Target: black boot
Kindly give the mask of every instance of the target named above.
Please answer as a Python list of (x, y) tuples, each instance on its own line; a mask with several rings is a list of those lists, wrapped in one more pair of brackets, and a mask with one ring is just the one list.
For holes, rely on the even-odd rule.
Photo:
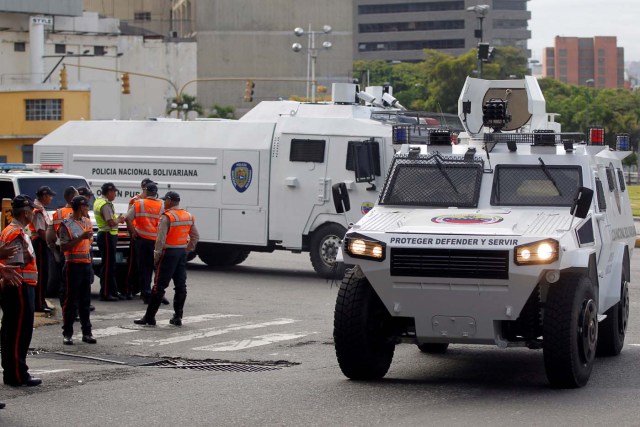
[(156, 324), (155, 316), (160, 306), (163, 295), (152, 294), (149, 301), (145, 315), (140, 319), (134, 320), (134, 324), (144, 325), (155, 326)]
[(174, 315), (172, 319), (170, 319), (170, 324), (177, 326), (182, 326), (183, 309), (186, 299), (187, 295), (185, 291), (185, 293), (175, 293), (173, 303), (174, 311)]

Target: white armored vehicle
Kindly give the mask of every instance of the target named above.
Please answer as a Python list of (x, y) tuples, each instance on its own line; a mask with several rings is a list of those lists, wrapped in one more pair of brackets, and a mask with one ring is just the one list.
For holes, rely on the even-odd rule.
[[(347, 231), (343, 245), (343, 262), (354, 265), (344, 276), (335, 306), (334, 335), (337, 358), (342, 372), (349, 378), (362, 380), (379, 379), (387, 373), (397, 343), (414, 343), (425, 353), (444, 353), (450, 344), (491, 344), (502, 348), (518, 346), (542, 350), (547, 378), (554, 387), (579, 387), (587, 384), (596, 355), (618, 355), (623, 347), (629, 311), (630, 259), (635, 240), (635, 229), (620, 161), (630, 153), (610, 150), (604, 143), (604, 130), (591, 128), (586, 143), (581, 135), (558, 133), (558, 125), (548, 120), (542, 94), (535, 79), (490, 81), (468, 78), (459, 100), (459, 114), (468, 133), (458, 145), (413, 144), (416, 126), (397, 127), (394, 132), (398, 149), (375, 207)], [(347, 193), (336, 188), (333, 195), (339, 212), (349, 207)]]

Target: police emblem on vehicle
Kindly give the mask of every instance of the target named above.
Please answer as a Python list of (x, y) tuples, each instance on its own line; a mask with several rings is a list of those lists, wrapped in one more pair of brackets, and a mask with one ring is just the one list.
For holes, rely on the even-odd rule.
[(363, 202), (361, 206), (361, 212), (363, 215), (366, 214), (373, 208), (374, 204), (375, 203), (369, 202)]
[(472, 214), (460, 214), (456, 215), (442, 215), (432, 218), (431, 221), (435, 223), (446, 224), (494, 224), (503, 221), (503, 218), (500, 216), (495, 216)]
[(252, 167), (249, 163), (243, 162), (237, 162), (232, 165), (231, 170), (231, 180), (234, 187), (237, 191), (241, 193), (247, 190), (251, 184), (252, 178)]

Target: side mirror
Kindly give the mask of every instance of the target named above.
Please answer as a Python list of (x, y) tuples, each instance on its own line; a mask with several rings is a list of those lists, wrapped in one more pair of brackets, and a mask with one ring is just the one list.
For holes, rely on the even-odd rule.
[(350, 211), (350, 201), (348, 191), (345, 183), (341, 182), (342, 183), (337, 183), (332, 186), (332, 192), (335, 209), (337, 213), (342, 213)]
[(581, 218), (585, 218), (588, 214), (593, 199), (594, 191), (591, 189), (584, 187), (580, 187), (578, 190), (571, 208), (570, 213), (575, 216)]

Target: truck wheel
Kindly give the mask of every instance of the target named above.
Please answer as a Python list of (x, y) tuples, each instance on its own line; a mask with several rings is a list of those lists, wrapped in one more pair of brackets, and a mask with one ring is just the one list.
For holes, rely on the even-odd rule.
[(605, 312), (607, 318), (599, 324), (598, 337), (597, 356), (614, 356), (619, 355), (623, 348), (630, 311), (630, 306), (628, 285), (629, 281), (629, 259), (626, 253), (622, 268), (620, 301)]
[(187, 262), (192, 261), (197, 255), (196, 251), (192, 251), (187, 254)]
[(443, 354), (448, 350), (449, 343), (426, 343), (420, 344), (418, 346), (421, 352), (431, 354)]
[(208, 244), (208, 245), (198, 246), (196, 251), (201, 260), (210, 267), (221, 267), (237, 265), (243, 262), (251, 252), (249, 250), (245, 250), (240, 247), (236, 247), (231, 245), (224, 245)]
[(575, 388), (583, 386), (588, 382), (594, 363), (598, 334), (598, 313), (595, 288), (590, 278), (586, 275), (572, 274), (566, 274), (558, 282), (550, 286), (545, 307), (543, 325), (543, 352), (545, 368), (547, 377), (553, 387), (562, 388)]
[(335, 262), (337, 254), (347, 229), (336, 223), (331, 223), (318, 228), (312, 235), (310, 241), (310, 259), (314, 269), (320, 276), (329, 279), (334, 279), (343, 277), (345, 269), (344, 264)]
[(383, 304), (359, 268), (355, 267), (347, 272), (343, 280), (338, 293), (334, 314), (334, 338), (336, 354), (340, 368), (346, 377), (356, 380), (374, 380), (382, 378), (387, 372), (391, 364), (395, 348), (395, 343), (392, 326), (392, 318)]

